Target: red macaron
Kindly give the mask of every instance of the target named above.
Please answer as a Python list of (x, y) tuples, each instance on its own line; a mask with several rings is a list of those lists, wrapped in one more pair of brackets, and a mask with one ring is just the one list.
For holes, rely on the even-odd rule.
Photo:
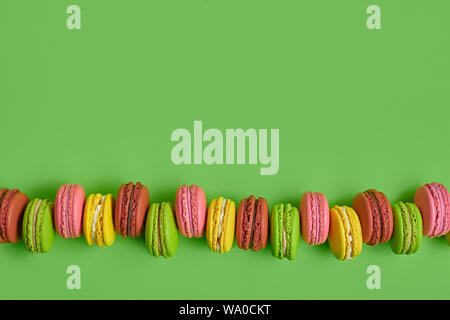
[(373, 246), (379, 243), (384, 243), (391, 239), (393, 228), (393, 216), (390, 202), (389, 201), (385, 194), (374, 189), (371, 189), (357, 194), (353, 201), (352, 207), (356, 212), (361, 223), (363, 242), (369, 245)]
[(146, 214), (149, 203), (149, 193), (148, 188), (139, 182), (135, 184), (129, 182), (128, 184), (124, 184), (120, 187), (117, 198), (115, 210), (115, 225), (116, 231), (124, 237), (136, 237), (141, 235), (143, 230)]
[(25, 194), (16, 189), (9, 190), (3, 187), (0, 191), (0, 243), (16, 243), (20, 241), (21, 237), (23, 214), (29, 199)]
[(238, 247), (245, 250), (252, 249), (252, 251), (257, 251), (266, 247), (267, 243), (268, 235), (269, 215), (268, 211), (269, 211), (267, 200), (264, 198), (259, 197), (258, 199), (253, 195), (247, 198), (242, 199), (238, 207), (238, 211), (236, 223), (236, 239)]

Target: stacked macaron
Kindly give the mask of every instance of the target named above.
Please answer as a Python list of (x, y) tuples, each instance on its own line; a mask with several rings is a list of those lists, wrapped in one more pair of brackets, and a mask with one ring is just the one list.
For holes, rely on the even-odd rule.
[(17, 189), (10, 190), (6, 188), (2, 188), (0, 191), (0, 243), (17, 243), (21, 238), (21, 225), (23, 217), (23, 213), (29, 201), (28, 197)]
[(349, 260), (354, 258), (360, 254), (362, 247), (362, 236), (361, 225), (357, 214), (351, 207), (345, 206), (339, 206), (335, 205), (330, 211), (330, 224), (329, 241), (330, 249), (338, 260)]
[(301, 228), (303, 240), (311, 245), (318, 245), (323, 243), (327, 240), (329, 232), (330, 217), (328, 201), (324, 194), (317, 192), (305, 192), (302, 197), (300, 202), (300, 206)]
[(52, 215), (53, 209), (53, 203), (47, 200), (35, 199), (28, 203), (23, 218), (22, 232), (26, 248), (33, 253), (43, 253), (47, 252), (52, 248), (55, 236), (55, 231), (53, 225), (53, 219)]
[(226, 253), (231, 250), (235, 239), (239, 248), (256, 252), (266, 248), (270, 234), (271, 250), (275, 258), (293, 260), (297, 254), (300, 237), (311, 246), (321, 245), (327, 241), (332, 252), (338, 260), (351, 260), (360, 254), (364, 243), (370, 246), (389, 242), (393, 252), (400, 255), (416, 253), (420, 247), (423, 235), (431, 238), (444, 236), (450, 246), (450, 194), (443, 184), (431, 183), (419, 187), (415, 194), (414, 203), (400, 201), (391, 205), (386, 195), (372, 188), (355, 195), (352, 207), (335, 205), (330, 209), (326, 196), (319, 192), (305, 192), (300, 199), (299, 209), (289, 203), (274, 204), (269, 215), (269, 204), (265, 198), (252, 195), (241, 200), (237, 209), (233, 200), (222, 197), (212, 199), (208, 206), (204, 190), (198, 185), (182, 185), (177, 190), (174, 203), (166, 202), (150, 204), (149, 190), (144, 184), (130, 182), (120, 186), (116, 200), (112, 194), (90, 194), (86, 200), (83, 186), (76, 184), (64, 184), (58, 189), (54, 203), (46, 199), (37, 198), (31, 201), (25, 194), (16, 189), (0, 188), (0, 243), (17, 243), (23, 236), (25, 246), (31, 253), (45, 253), (52, 248), (56, 234), (65, 239), (78, 238), (83, 234), (88, 245), (95, 244), (99, 247), (111, 246), (115, 241), (117, 233), (125, 237), (137, 238), (144, 233), (146, 246), (151, 256), (168, 258), (176, 253), (179, 240), (178, 231), (187, 238), (202, 238), (206, 233), (206, 242), (212, 252)]
[(260, 197), (256, 198), (253, 194), (249, 198), (242, 199), (238, 207), (238, 211), (236, 225), (236, 241), (239, 248), (246, 250), (250, 248), (253, 251), (258, 251), (265, 248), (267, 244), (269, 216), (267, 199)]
[(394, 226), (393, 235), (391, 241), (391, 247), (394, 253), (399, 254), (407, 254), (409, 255), (417, 252), (421, 244), (423, 231), (421, 214), (415, 203), (405, 203), (400, 201), (392, 205), (394, 220)]
[(206, 237), (208, 246), (213, 252), (227, 253), (232, 247), (234, 239), (236, 209), (235, 204), (232, 200), (221, 197), (212, 200), (208, 210)]
[(174, 255), (178, 247), (178, 232), (172, 205), (167, 202), (160, 203), (153, 203), (150, 207), (147, 219), (145, 231), (146, 247), (153, 256), (158, 257), (162, 256), (166, 258)]
[(379, 243), (384, 243), (391, 239), (393, 228), (393, 219), (391, 206), (389, 201), (385, 194), (373, 189), (371, 189), (357, 194), (353, 201), (352, 207), (356, 212), (361, 223), (363, 238), (363, 242), (371, 246), (374, 246)]
[(279, 259), (288, 258), (286, 259), (292, 260), (296, 257), (300, 236), (300, 219), (298, 209), (289, 203), (285, 204), (277, 204), (272, 208), (271, 221), (271, 226), (272, 252), (273, 256)]

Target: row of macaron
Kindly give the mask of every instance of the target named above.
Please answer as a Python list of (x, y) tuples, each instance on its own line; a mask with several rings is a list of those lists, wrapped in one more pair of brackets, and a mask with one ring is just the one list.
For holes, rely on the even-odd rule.
[(231, 249), (235, 238), (238, 247), (245, 250), (259, 251), (268, 245), (269, 232), (273, 257), (281, 259), (286, 258), (292, 261), (296, 256), (300, 237), (310, 245), (319, 245), (327, 241), (335, 257), (340, 260), (349, 260), (359, 255), (364, 243), (372, 246), (389, 241), (393, 252), (397, 254), (411, 254), (417, 252), (421, 244), (422, 236), (433, 237), (445, 236), (450, 245), (450, 195), (444, 185), (437, 183), (431, 183), (418, 187), (413, 202), (398, 202), (391, 205), (385, 193), (372, 189), (358, 193), (354, 198), (352, 206), (334, 206), (330, 208), (326, 196), (319, 192), (304, 192), (298, 208), (290, 203), (272, 205), (270, 216), (268, 203), (265, 198), (252, 196), (241, 200), (237, 209), (234, 201), (221, 197), (211, 200), (208, 207), (203, 189), (196, 185), (183, 185), (177, 189), (174, 206), (169, 202), (149, 203), (149, 189), (143, 184), (130, 182), (121, 186), (115, 200), (112, 194), (92, 194), (86, 197), (83, 187), (77, 184), (65, 184), (59, 188), (54, 203), (46, 199), (35, 199), (30, 202), (28, 197), (17, 189), (0, 188), (0, 243), (17, 243), (23, 236), (25, 247), (33, 253), (47, 252), (52, 248), (56, 233), (63, 238), (78, 238), (83, 234), (88, 245), (110, 246), (114, 243), (117, 233), (125, 237), (138, 237), (144, 233), (146, 246), (149, 252), (156, 257), (162, 256), (168, 258), (177, 252), (179, 233), (188, 238), (206, 236), (208, 247), (215, 252), (225, 253)]

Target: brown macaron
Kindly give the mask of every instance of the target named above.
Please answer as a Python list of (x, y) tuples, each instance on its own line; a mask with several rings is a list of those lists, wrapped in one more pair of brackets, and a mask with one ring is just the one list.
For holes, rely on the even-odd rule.
[(143, 231), (146, 213), (149, 203), (149, 193), (148, 188), (139, 182), (135, 184), (129, 182), (128, 184), (124, 184), (120, 187), (117, 198), (115, 209), (115, 226), (116, 232), (120, 234), (124, 237), (136, 237), (141, 235)]
[(238, 247), (245, 250), (250, 248), (254, 251), (257, 251), (266, 247), (268, 235), (269, 215), (268, 211), (269, 211), (267, 199), (259, 197), (257, 200), (254, 195), (251, 196), (242, 200), (239, 205), (236, 223), (236, 239)]
[(0, 243), (16, 243), (21, 240), (23, 214), (29, 201), (28, 196), (16, 189), (7, 190), (9, 189), (3, 187), (0, 191)]
[(389, 201), (385, 194), (374, 189), (370, 189), (366, 191), (358, 193), (354, 198), (352, 206), (356, 212), (361, 223), (363, 242), (371, 246), (389, 241), (393, 232), (393, 216), (390, 202)]

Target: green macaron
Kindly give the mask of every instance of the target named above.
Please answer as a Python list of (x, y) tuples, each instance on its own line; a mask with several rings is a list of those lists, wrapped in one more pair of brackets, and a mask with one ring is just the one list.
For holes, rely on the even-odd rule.
[(25, 245), (28, 250), (33, 253), (44, 253), (49, 251), (53, 245), (55, 237), (55, 231), (53, 223), (53, 203), (47, 200), (35, 199), (28, 203), (25, 211), (23, 220), (22, 229)]
[(146, 246), (148, 250), (153, 256), (158, 257), (162, 256), (166, 258), (173, 256), (176, 252), (178, 248), (178, 233), (176, 221), (173, 209), (171, 204), (167, 202), (163, 202), (161, 205), (158, 203), (154, 203), (150, 206), (146, 221), (145, 236)]
[(417, 206), (412, 203), (405, 203), (401, 201), (392, 205), (393, 218), (394, 224), (393, 229), (393, 233), (390, 244), (392, 249), (395, 254), (407, 254), (409, 255), (417, 252), (421, 245), (423, 228), (421, 215)]
[(296, 257), (298, 245), (300, 237), (300, 224), (299, 213), (297, 208), (288, 203), (289, 204), (277, 204), (272, 208), (270, 229), (271, 233), (272, 251), (273, 256), (280, 259), (286, 258), (292, 260)]

